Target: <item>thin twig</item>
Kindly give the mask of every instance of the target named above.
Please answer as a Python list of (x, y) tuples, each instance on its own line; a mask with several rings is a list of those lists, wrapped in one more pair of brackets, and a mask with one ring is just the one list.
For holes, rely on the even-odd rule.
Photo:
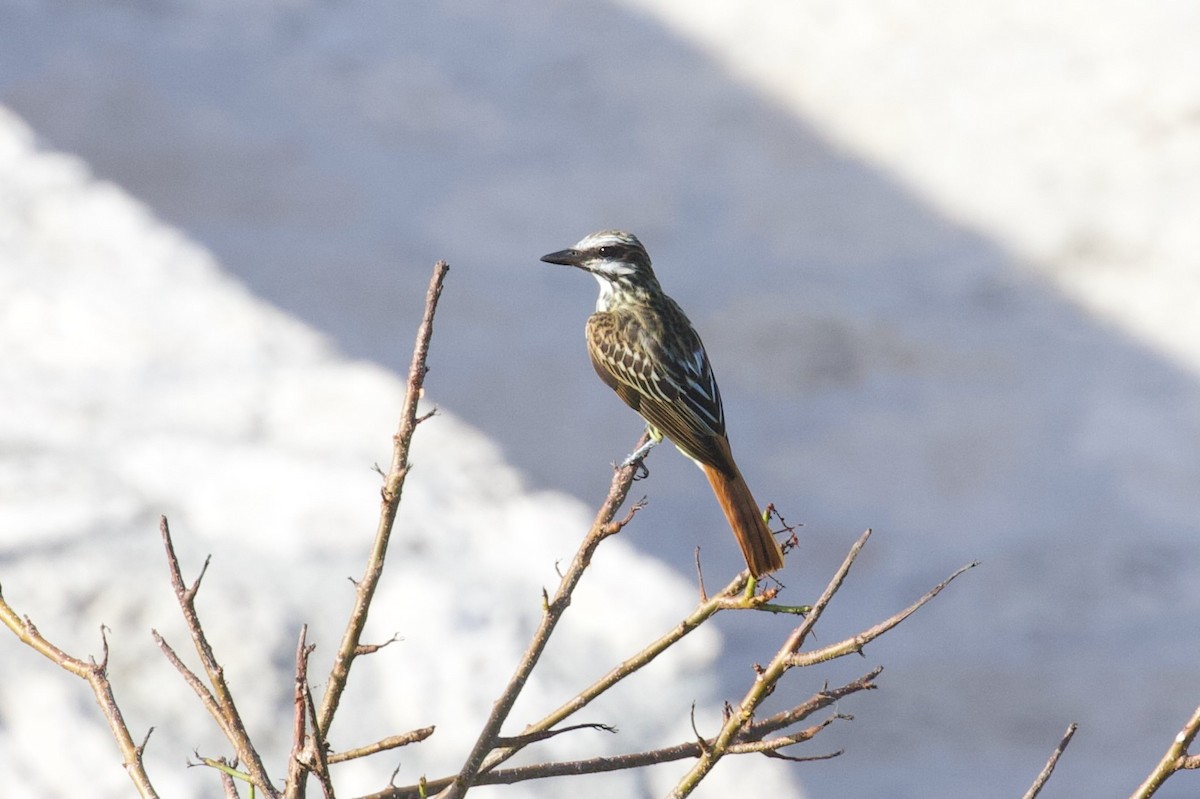
[(602, 731), (616, 734), (617, 730), (613, 725), (596, 722), (571, 725), (555, 729), (522, 734), (517, 736), (502, 736), (497, 739), (497, 746), (514, 747), (523, 747), (530, 744), (547, 740), (566, 734), (582, 730)]
[(236, 758), (232, 763), (225, 758), (209, 758), (196, 755), (198, 761), (186, 763), (189, 767), (198, 766), (203, 766), (216, 771), (227, 799), (239, 799), (240, 795), (237, 786), (238, 782), (249, 783), (252, 797), (254, 792), (253, 780), (250, 775), (237, 769), (237, 763)]
[(435, 265), (426, 296), (423, 316), (417, 333), (398, 430), (394, 437), (392, 462), (383, 486), (380, 516), (372, 549), (363, 578), (356, 583), (355, 600), (347, 625), (335, 656), (317, 716), (317, 730), (321, 737), (326, 737), (345, 688), (351, 667), (360, 650), (360, 643), (372, 600), (381, 577), (388, 545), (409, 465), (408, 459), (412, 437), (418, 424), (417, 407), (427, 369), (427, 361), (435, 311), (449, 267), (443, 260)]
[(229, 728), (229, 722), (222, 710), (219, 702), (200, 677), (189, 668), (175, 651), (165, 640), (157, 630), (152, 629), (151, 634), (155, 642), (169, 662), (180, 674), (189, 687), (194, 691), (205, 708), (214, 719), (227, 739), (234, 734)]
[[(278, 794), (246, 729), (224, 676), (224, 670), (217, 660), (196, 611), (195, 599), (208, 564), (208, 558), (196, 580), (190, 587), (185, 585), (171, 536), (167, 519), (164, 515), (160, 520), (160, 529), (167, 558), (171, 583), (182, 613), (212, 690), (211, 697), (216, 709), (206, 700), (206, 705), (214, 716), (255, 785), (270, 799), (278, 799)], [(157, 633), (153, 632), (156, 640), (169, 657), (174, 654)], [(176, 656), (173, 661), (186, 679), (188, 672)], [(197, 691), (203, 701), (204, 696)]]
[(335, 790), (332, 782), (327, 755), (327, 746), (318, 724), (316, 715), (317, 711), (308, 685), (305, 683), (302, 688), (303, 695), (312, 732), (309, 738), (309, 764), (308, 768), (316, 777), (322, 788), (324, 799), (336, 799)]
[[(496, 747), (501, 728), (545, 648), (550, 636), (570, 604), (572, 594), (600, 543), (606, 538), (618, 532), (630, 517), (614, 522), (616, 512), (625, 501), (637, 470), (636, 464), (616, 469), (609, 492), (591, 527), (562, 578), (553, 599), (544, 604), (542, 618), (530, 644), (501, 695), (494, 704), (492, 711), (458, 775), (450, 785), (439, 794), (439, 799), (461, 799), (475, 782), (487, 755)], [(639, 446), (647, 440), (647, 435), (642, 435)]]
[(872, 534), (872, 529), (866, 529), (853, 545), (824, 591), (803, 621), (794, 631), (785, 644), (792, 653), (798, 652), (828, 605), (843, 583), (858, 555), (864, 547)]
[(1140, 787), (1131, 795), (1131, 799), (1145, 799), (1153, 795), (1171, 775), (1180, 770), (1200, 768), (1200, 758), (1188, 755), (1188, 750), (1200, 730), (1200, 707), (1197, 707), (1182, 729), (1175, 737), (1163, 757)]
[(431, 736), (435, 730), (434, 725), (385, 738), (365, 746), (332, 754), (327, 757), (328, 763), (335, 764), (375, 754), (422, 741)]
[(1041, 791), (1052, 774), (1059, 759), (1075, 733), (1078, 727), (1077, 723), (1071, 723), (1050, 757), (1030, 788), (1024, 795), (1023, 799), (1035, 799)]
[(856, 680), (834, 689), (825, 689), (794, 708), (774, 714), (766, 718), (754, 722), (746, 729), (745, 738), (749, 740), (756, 740), (776, 731), (796, 724), (818, 711), (835, 704), (842, 699), (857, 692), (876, 689), (876, 680), (883, 670), (882, 666), (878, 666)]
[(157, 794), (144, 768), (143, 754), (150, 732), (140, 744), (135, 743), (124, 720), (107, 676), (108, 644), (104, 628), (101, 629), (103, 656), (99, 664), (93, 658), (86, 661), (69, 655), (42, 636), (30, 618), (17, 613), (7, 602), (0, 590), (0, 621), (14, 633), (19, 640), (66, 671), (87, 681), (115, 739), (122, 758), (122, 764), (142, 799), (157, 799)]
[(359, 644), (355, 651), (356, 657), (372, 654), (402, 640), (399, 634), (397, 633), (390, 638), (378, 644)]
[(839, 720), (853, 720), (852, 716), (836, 713), (826, 719), (807, 728), (773, 738), (746, 742), (736, 741), (728, 747), (726, 754), (775, 753), (780, 749), (810, 740), (827, 727)]
[(805, 667), (828, 661), (850, 654), (861, 654), (864, 646), (897, 626), (930, 601), (955, 579), (976, 566), (978, 562), (973, 562), (960, 568), (905, 609), (868, 629), (851, 637), (810, 652), (792, 654), (787, 659), (787, 668)]

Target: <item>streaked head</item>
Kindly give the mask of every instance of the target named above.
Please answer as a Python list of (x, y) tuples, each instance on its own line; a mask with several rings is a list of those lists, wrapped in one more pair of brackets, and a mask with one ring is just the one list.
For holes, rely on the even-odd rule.
[(542, 262), (574, 266), (594, 274), (601, 286), (601, 304), (615, 291), (660, 291), (658, 283), (653, 271), (648, 253), (636, 236), (623, 231), (610, 229), (589, 234), (571, 248), (547, 254), (541, 258)]

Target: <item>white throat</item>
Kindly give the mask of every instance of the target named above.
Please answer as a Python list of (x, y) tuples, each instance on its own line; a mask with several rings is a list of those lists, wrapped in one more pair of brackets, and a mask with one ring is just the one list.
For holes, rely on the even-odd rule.
[(594, 274), (600, 288), (600, 292), (596, 304), (596, 311), (601, 312), (608, 311), (611, 306), (611, 302), (614, 292), (612, 284), (608, 279), (598, 274)]

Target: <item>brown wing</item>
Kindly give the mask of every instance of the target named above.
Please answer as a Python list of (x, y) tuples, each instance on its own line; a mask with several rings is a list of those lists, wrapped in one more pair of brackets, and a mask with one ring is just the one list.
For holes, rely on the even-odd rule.
[(656, 315), (648, 309), (623, 309), (592, 314), (587, 323), (587, 342), (592, 364), (600, 378), (651, 425), (669, 438), (690, 458), (731, 474), (735, 468), (727, 454), (728, 448), (719, 444), (725, 433), (723, 409), (718, 388), (701, 341), (678, 307), (668, 299), (669, 306)]

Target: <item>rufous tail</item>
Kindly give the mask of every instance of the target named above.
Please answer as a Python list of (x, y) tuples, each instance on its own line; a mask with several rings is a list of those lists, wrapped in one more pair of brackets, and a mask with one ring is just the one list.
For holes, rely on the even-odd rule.
[(712, 466), (700, 464), (710, 483), (736, 538), (751, 574), (756, 578), (784, 567), (782, 550), (766, 524), (748, 486), (734, 464), (731, 476)]

